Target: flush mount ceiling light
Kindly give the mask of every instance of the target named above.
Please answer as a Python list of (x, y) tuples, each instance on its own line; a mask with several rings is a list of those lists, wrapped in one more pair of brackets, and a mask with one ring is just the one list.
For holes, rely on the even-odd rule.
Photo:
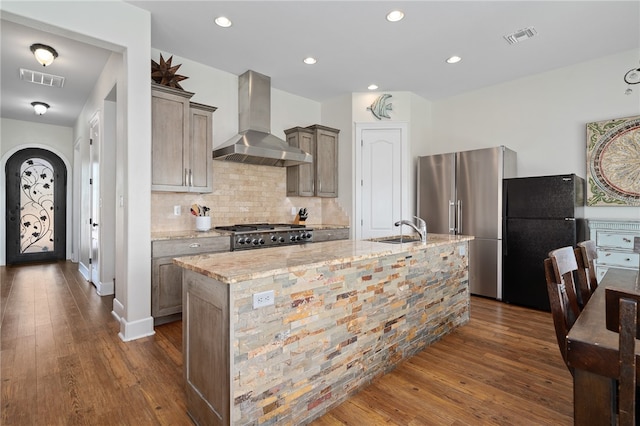
[(446, 62), (449, 64), (454, 64), (459, 62), (463, 59), (461, 57), (457, 56), (454, 55), (446, 59)]
[[(624, 77), (624, 81), (629, 85), (639, 84), (640, 82), (640, 68), (633, 68), (625, 73)], [(629, 86), (625, 91), (625, 95), (629, 95), (634, 91)]]
[(308, 65), (312, 65), (317, 63), (317, 60), (314, 58), (312, 57), (308, 57), (304, 59), (303, 62)]
[(52, 64), (54, 60), (59, 56), (56, 50), (49, 46), (42, 44), (37, 43), (30, 46), (30, 49), (39, 63), (44, 66), (48, 66)]
[(386, 15), (386, 19), (390, 22), (397, 22), (403, 19), (404, 18), (404, 14), (402, 11), (398, 10), (393, 10)]
[(41, 115), (45, 114), (50, 106), (46, 103), (42, 102), (36, 102), (38, 101), (30, 103), (32, 106), (36, 115)]
[(232, 22), (226, 17), (222, 16), (215, 18), (214, 22), (219, 26), (225, 28), (232, 26)]
[(378, 86), (374, 84), (372, 84), (368, 86), (369, 91), (370, 90), (374, 90), (378, 89)]
[(640, 68), (636, 68), (638, 69), (632, 69), (627, 72), (624, 77), (624, 81), (628, 84), (636, 84), (640, 83)]

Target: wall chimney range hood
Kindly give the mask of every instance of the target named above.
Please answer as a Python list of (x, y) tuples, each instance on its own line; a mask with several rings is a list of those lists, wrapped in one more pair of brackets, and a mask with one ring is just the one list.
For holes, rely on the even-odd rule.
[(277, 166), (283, 167), (309, 163), (313, 162), (313, 156), (295, 147), (291, 147), (283, 140), (270, 133), (270, 98), (271, 92), (270, 77), (250, 70), (238, 77), (239, 133), (223, 144), (220, 148), (214, 149), (213, 154), (213, 159), (251, 164)]

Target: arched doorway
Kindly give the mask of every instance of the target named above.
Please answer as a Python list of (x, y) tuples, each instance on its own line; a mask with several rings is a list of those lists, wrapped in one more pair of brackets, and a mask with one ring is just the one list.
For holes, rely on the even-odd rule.
[(67, 172), (65, 164), (55, 153), (39, 148), (28, 148), (16, 152), (8, 159), (5, 167), (6, 183), (6, 264), (13, 264), (38, 261), (64, 260), (66, 255), (66, 186)]

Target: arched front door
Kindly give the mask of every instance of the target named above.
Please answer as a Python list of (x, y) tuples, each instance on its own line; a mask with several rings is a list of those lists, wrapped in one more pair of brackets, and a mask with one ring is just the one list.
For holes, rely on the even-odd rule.
[(66, 188), (67, 172), (64, 162), (52, 152), (36, 148), (29, 148), (18, 151), (9, 158), (6, 164), (6, 264), (16, 264), (25, 262), (63, 260), (66, 255)]

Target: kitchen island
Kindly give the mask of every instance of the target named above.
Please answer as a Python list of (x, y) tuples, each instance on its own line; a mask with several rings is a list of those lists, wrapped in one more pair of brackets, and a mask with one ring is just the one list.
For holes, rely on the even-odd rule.
[[(188, 413), (198, 425), (288, 424), (295, 425), (307, 423), (343, 401), (375, 378), (391, 370), (399, 363), (469, 320), (468, 243), (472, 236), (429, 235), (428, 243), (391, 244), (369, 241), (342, 240), (248, 251), (210, 254), (173, 259), (183, 270), (183, 349)], [(269, 291), (273, 291), (273, 304), (254, 309), (254, 294), (262, 301), (270, 301)]]

